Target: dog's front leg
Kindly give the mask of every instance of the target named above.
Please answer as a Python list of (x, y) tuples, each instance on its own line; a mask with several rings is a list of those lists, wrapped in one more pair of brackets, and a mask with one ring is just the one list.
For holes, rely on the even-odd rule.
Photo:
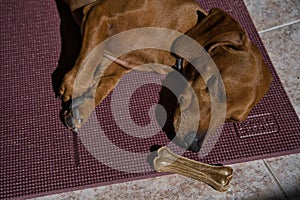
[(113, 89), (117, 84), (121, 78), (123, 74), (129, 71), (129, 70), (123, 67), (116, 63), (111, 63), (107, 69), (103, 72), (100, 79), (95, 78), (92, 83), (98, 86), (91, 89), (83, 95), (72, 100), (73, 101), (67, 109), (64, 114), (65, 124), (71, 129), (76, 132), (88, 119), (91, 114), (95, 108)]
[[(104, 99), (96, 96), (99, 96), (99, 92), (96, 92), (99, 85), (99, 77), (95, 76), (95, 72), (99, 69), (100, 64), (103, 59), (103, 50), (98, 48), (96, 52), (98, 54), (91, 57), (91, 54), (97, 46), (107, 39), (109, 30), (110, 26), (111, 28), (110, 18), (105, 15), (105, 11), (99, 4), (92, 4), (85, 7), (83, 11), (84, 15), (82, 23), (82, 45), (80, 53), (73, 68), (66, 74), (60, 87), (59, 92), (62, 100), (66, 105), (62, 112), (65, 123), (70, 129), (75, 130), (81, 127), (95, 107), (95, 104), (99, 103), (99, 99)], [(105, 91), (101, 93), (107, 94), (107, 91)]]
[[(91, 87), (97, 87), (92, 85), (94, 77), (94, 73), (99, 63), (95, 63), (87, 65), (85, 63), (88, 56), (95, 47), (102, 42), (107, 38), (107, 34), (110, 27), (110, 22), (109, 18), (105, 17), (104, 11), (100, 6), (94, 5), (89, 5), (84, 8), (84, 16), (82, 24), (82, 45), (80, 53), (73, 68), (65, 75), (62, 83), (59, 90), (59, 94), (63, 102), (67, 102), (76, 97), (81, 96), (87, 92)], [(103, 54), (101, 51), (98, 51), (98, 60), (101, 61)], [(76, 79), (76, 84), (74, 83)]]

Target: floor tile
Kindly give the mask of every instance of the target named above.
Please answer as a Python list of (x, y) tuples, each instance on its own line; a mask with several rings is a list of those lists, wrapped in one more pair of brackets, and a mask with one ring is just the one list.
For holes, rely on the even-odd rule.
[(298, 0), (244, 0), (245, 3), (250, 13), (252, 19), (255, 25), (259, 31), (261, 31), (267, 29), (284, 24), (292, 22), (300, 19), (300, 1)]
[(270, 174), (262, 160), (233, 165), (232, 166), (235, 170), (233, 179), (232, 180), (230, 188), (227, 192), (223, 193), (214, 190), (210, 187), (201, 182), (195, 181), (191, 179), (177, 175), (168, 175), (160, 177), (147, 179), (112, 185), (84, 190), (65, 193), (52, 196), (38, 198), (35, 200), (56, 199), (284, 199), (284, 196), (277, 183)]
[(272, 171), (274, 175), (277, 179), (289, 199), (300, 199), (300, 154), (291, 154), (293, 155), (284, 156), (273, 158), (267, 159), (265, 160), (267, 164)]
[(285, 27), (262, 33), (260, 35), (266, 48), (279, 76), (286, 91), (300, 119), (300, 67), (299, 63), (300, 57), (300, 23), (296, 23)]

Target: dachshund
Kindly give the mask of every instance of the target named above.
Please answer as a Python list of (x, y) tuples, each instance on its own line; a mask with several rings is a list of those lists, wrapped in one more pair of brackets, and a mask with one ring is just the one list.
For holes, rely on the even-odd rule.
[[(72, 12), (74, 18), (80, 27), (82, 36), (82, 47), (73, 68), (65, 74), (59, 89), (59, 95), (64, 103), (73, 102), (63, 113), (64, 122), (70, 130), (77, 131), (86, 122), (95, 108), (114, 88), (124, 74), (139, 68), (138, 66), (149, 63), (165, 65), (171, 67), (175, 65), (187, 82), (187, 86), (183, 88), (178, 97), (180, 101), (175, 110), (173, 123), (177, 139), (194, 151), (199, 151), (210, 126), (212, 118), (212, 102), (210, 85), (214, 91), (219, 91), (223, 88), (225, 92), (218, 100), (225, 105), (224, 119), (231, 121), (242, 121), (246, 119), (250, 111), (262, 98), (267, 92), (272, 81), (271, 73), (265, 64), (261, 53), (258, 49), (250, 40), (248, 36), (239, 23), (232, 18), (229, 14), (217, 8), (213, 8), (208, 13), (193, 0), (85, 0), (65, 0)], [(99, 44), (116, 35), (130, 30), (148, 27), (154, 27), (172, 30), (183, 34), (168, 37), (172, 44), (169, 51), (158, 49), (138, 49), (120, 56), (116, 57), (110, 49), (121, 48), (128, 45), (133, 45), (131, 40), (117, 41), (121, 44), (112, 42), (99, 50), (99, 57), (97, 62), (85, 62)], [(207, 79), (202, 76), (202, 72), (211, 70), (213, 66), (202, 64), (202, 69), (195, 69), (192, 61), (198, 60), (201, 65), (200, 54), (191, 55), (188, 59), (174, 52), (188, 52), (193, 51), (192, 47), (186, 44), (184, 37), (188, 36), (198, 43), (208, 54), (215, 64), (222, 79), (222, 85), (213, 73), (209, 73)], [(170, 72), (158, 66), (146, 69), (165, 74)], [(112, 61), (105, 70), (101, 67), (105, 60)], [(154, 42), (164, 42), (165, 38), (153, 38)], [(183, 128), (179, 128), (182, 121), (186, 122)], [(187, 88), (193, 88), (194, 94), (190, 93)], [(192, 128), (196, 119), (198, 127)], [(200, 114), (196, 112), (195, 106), (199, 108)], [(222, 122), (216, 122), (216, 127)], [(81, 78), (77, 79), (80, 73)]]

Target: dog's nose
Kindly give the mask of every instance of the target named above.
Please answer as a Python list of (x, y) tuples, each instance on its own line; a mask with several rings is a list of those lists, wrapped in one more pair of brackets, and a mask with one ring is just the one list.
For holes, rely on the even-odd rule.
[(191, 150), (195, 152), (199, 152), (201, 147), (202, 141), (201, 137), (199, 137), (197, 133), (190, 133), (185, 137), (184, 141), (189, 150)]

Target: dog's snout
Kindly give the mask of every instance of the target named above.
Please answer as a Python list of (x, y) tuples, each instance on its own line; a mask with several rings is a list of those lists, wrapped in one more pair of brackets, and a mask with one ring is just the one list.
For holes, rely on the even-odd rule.
[(190, 133), (185, 137), (184, 141), (187, 148), (188, 146), (188, 149), (193, 151), (195, 152), (199, 152), (201, 147), (201, 145), (203, 141), (203, 137), (199, 136), (199, 134), (195, 133)]

